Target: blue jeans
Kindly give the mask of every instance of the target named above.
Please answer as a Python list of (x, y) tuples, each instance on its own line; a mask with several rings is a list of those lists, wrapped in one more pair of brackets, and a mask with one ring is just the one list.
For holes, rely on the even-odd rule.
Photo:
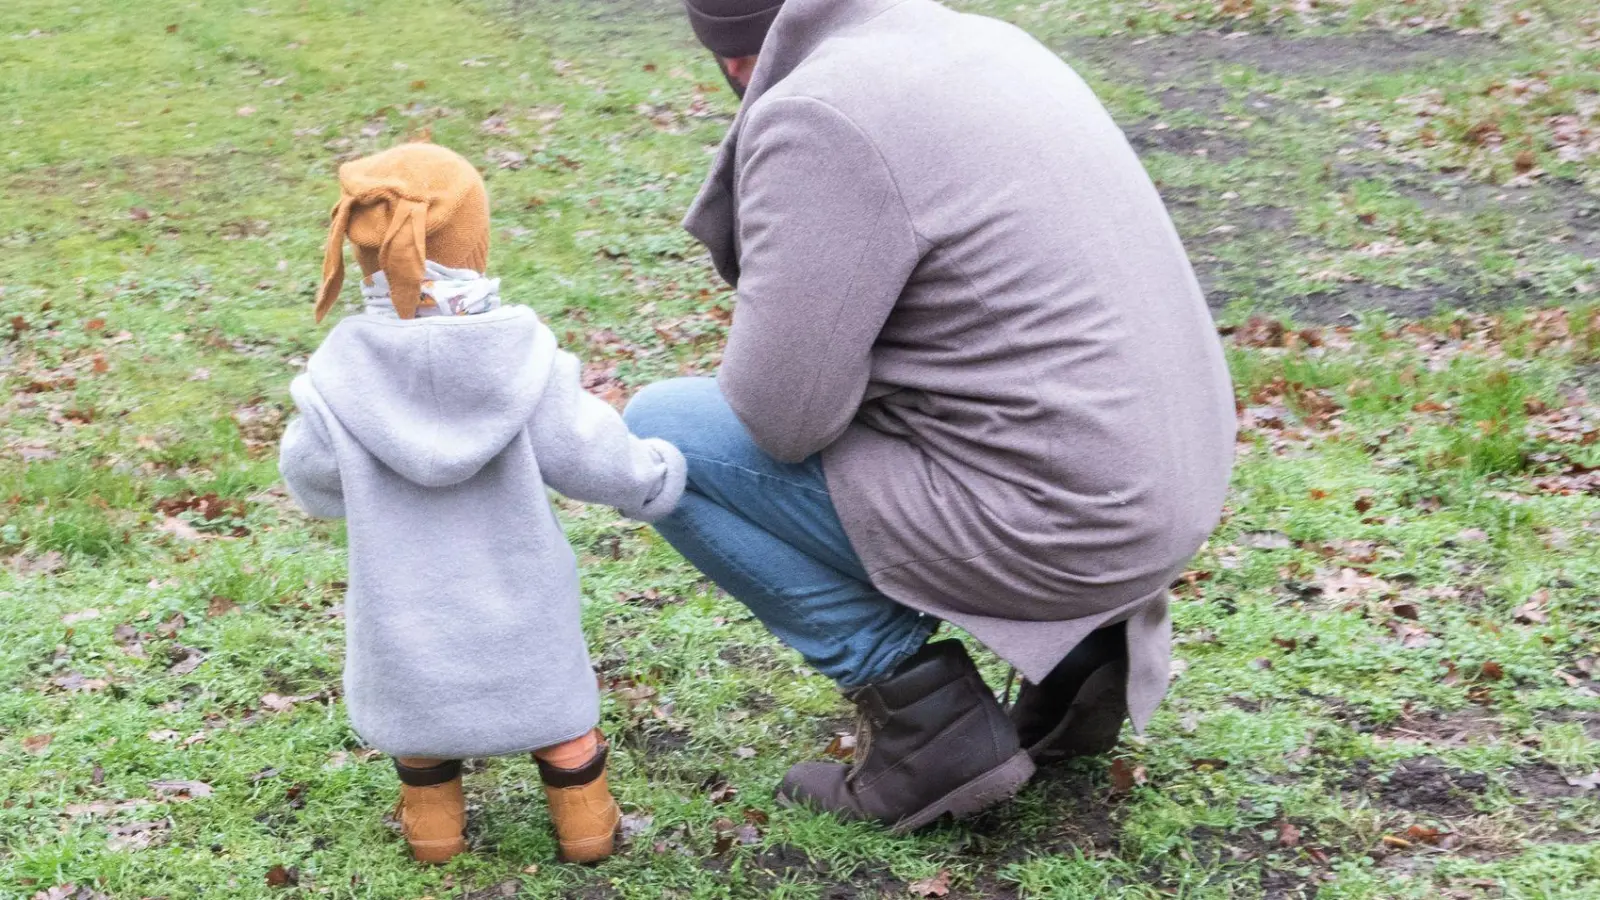
[(638, 436), (664, 438), (680, 448), (688, 461), (688, 486), (678, 510), (655, 525), (660, 534), (696, 567), (743, 604), (782, 642), (800, 653), (813, 667), (847, 689), (880, 681), (924, 644), (940, 623), (890, 599), (872, 586), (864, 566), (851, 545), (832, 502), (819, 456), (798, 464), (781, 463), (761, 451), (724, 399), (714, 379), (683, 378), (660, 383), (641, 390), (625, 411), (626, 422)]

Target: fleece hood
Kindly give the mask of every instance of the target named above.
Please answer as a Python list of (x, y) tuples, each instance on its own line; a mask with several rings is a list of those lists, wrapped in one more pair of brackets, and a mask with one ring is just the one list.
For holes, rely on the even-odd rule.
[(339, 423), (371, 454), (411, 483), (440, 488), (467, 480), (494, 458), (529, 424), (549, 377), (549, 361), (556, 351), (554, 337), (527, 307), (508, 306), (482, 315), (401, 320), (365, 315), (344, 318), (308, 362), (309, 380)]

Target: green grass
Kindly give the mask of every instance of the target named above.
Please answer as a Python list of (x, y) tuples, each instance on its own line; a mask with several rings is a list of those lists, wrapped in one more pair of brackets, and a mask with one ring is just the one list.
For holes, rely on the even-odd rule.
[[(290, 380), (322, 337), (309, 315), (338, 161), (425, 133), (484, 167), (494, 207), (493, 267), (516, 299), (540, 309), (567, 345), (626, 386), (714, 366), (732, 297), (678, 225), (734, 105), (670, 1), (453, 3), (260, 0), (252, 8), (158, 0), (13, 0), (0, 9), (0, 379), (0, 881), (0, 896), (202, 897), (908, 897), (912, 883), (948, 872), (951, 897), (1592, 898), (1600, 888), (1600, 793), (1567, 783), (1600, 769), (1600, 500), (1582, 471), (1600, 465), (1600, 314), (1595, 261), (1578, 240), (1594, 228), (1600, 161), (1560, 150), (1556, 117), (1573, 116), (1600, 132), (1597, 23), (1585, 3), (1333, 1), (1299, 13), (1290, 4), (961, 3), (1010, 18), (1073, 58), (1135, 137), (1183, 136), (1145, 154), (1201, 271), (1215, 287), (1245, 423), (1226, 520), (1176, 592), (1178, 678), (1148, 735), (1123, 741), (1115, 780), (1104, 758), (1042, 777), (1005, 810), (908, 838), (774, 806), (770, 792), (788, 763), (820, 755), (849, 712), (839, 696), (647, 530), (565, 501), (560, 506), (584, 565), (586, 630), (608, 691), (604, 725), (617, 744), (614, 779), (632, 834), (619, 857), (591, 870), (558, 865), (531, 762), (494, 759), (468, 777), (476, 852), (439, 871), (415, 868), (383, 819), (397, 792), (390, 768), (362, 750), (338, 703), (344, 528), (299, 516), (278, 486), (274, 458)], [(1179, 45), (1195, 69), (1163, 74), (1139, 56), (1144, 38), (1216, 28), (1278, 42), (1274, 65), (1209, 57), (1220, 43)], [(1484, 32), (1384, 68), (1363, 41), (1464, 27)], [(1309, 36), (1360, 65), (1293, 64)], [(152, 782), (203, 781), (187, 798)], [(1541, 84), (1531, 98), (1503, 89), (1514, 78)], [(1515, 184), (1522, 150), (1542, 173)], [(727, 837), (749, 822), (754, 843)]]

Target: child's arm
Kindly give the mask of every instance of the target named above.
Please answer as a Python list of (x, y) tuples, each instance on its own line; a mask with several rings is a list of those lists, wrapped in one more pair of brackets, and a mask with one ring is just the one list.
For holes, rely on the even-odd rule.
[(614, 409), (582, 388), (580, 363), (572, 354), (556, 351), (552, 371), (528, 429), (545, 483), (571, 499), (614, 506), (626, 517), (651, 523), (673, 512), (681, 496), (686, 482), (686, 463), (677, 448), (663, 440), (635, 438)]
[(308, 515), (321, 518), (344, 518), (345, 509), (339, 472), (332, 444), (323, 421), (320, 406), (312, 396), (313, 392), (305, 376), (299, 376), (292, 385), (291, 392), (301, 413), (289, 423), (281, 442), (279, 468), (291, 496)]

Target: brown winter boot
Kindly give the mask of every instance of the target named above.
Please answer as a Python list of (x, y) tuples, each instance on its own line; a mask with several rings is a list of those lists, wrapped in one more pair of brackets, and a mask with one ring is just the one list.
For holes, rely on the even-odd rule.
[(1083, 756), (1101, 755), (1112, 750), (1117, 744), (1123, 722), (1127, 718), (1126, 689), (1128, 672), (1125, 629), (1121, 623), (1093, 631), (1038, 685), (1025, 681), (1010, 714), (1022, 743), (1037, 764), (1045, 765)]
[(402, 784), (400, 802), (397, 813), (405, 837), (417, 861), (429, 864), (441, 864), (466, 851), (465, 831), (466, 815), (460, 760), (443, 761), (431, 766), (420, 766), (421, 759), (395, 759), (395, 766)]
[(550, 817), (557, 834), (562, 860), (574, 863), (594, 863), (609, 857), (613, 852), (621, 817), (620, 810), (609, 790), (606, 777), (608, 747), (602, 739), (593, 757), (586, 763), (575, 768), (561, 768), (535, 756), (545, 789)]
[(960, 818), (1012, 797), (1032, 776), (1035, 766), (1019, 744), (1015, 730), (959, 641), (948, 640), (928, 644), (885, 680), (849, 693), (858, 710), (857, 742), (853, 764), (803, 763), (791, 768), (779, 788), (778, 799), (785, 804), (803, 803), (847, 818), (877, 820), (900, 834), (931, 824), (946, 814)]

